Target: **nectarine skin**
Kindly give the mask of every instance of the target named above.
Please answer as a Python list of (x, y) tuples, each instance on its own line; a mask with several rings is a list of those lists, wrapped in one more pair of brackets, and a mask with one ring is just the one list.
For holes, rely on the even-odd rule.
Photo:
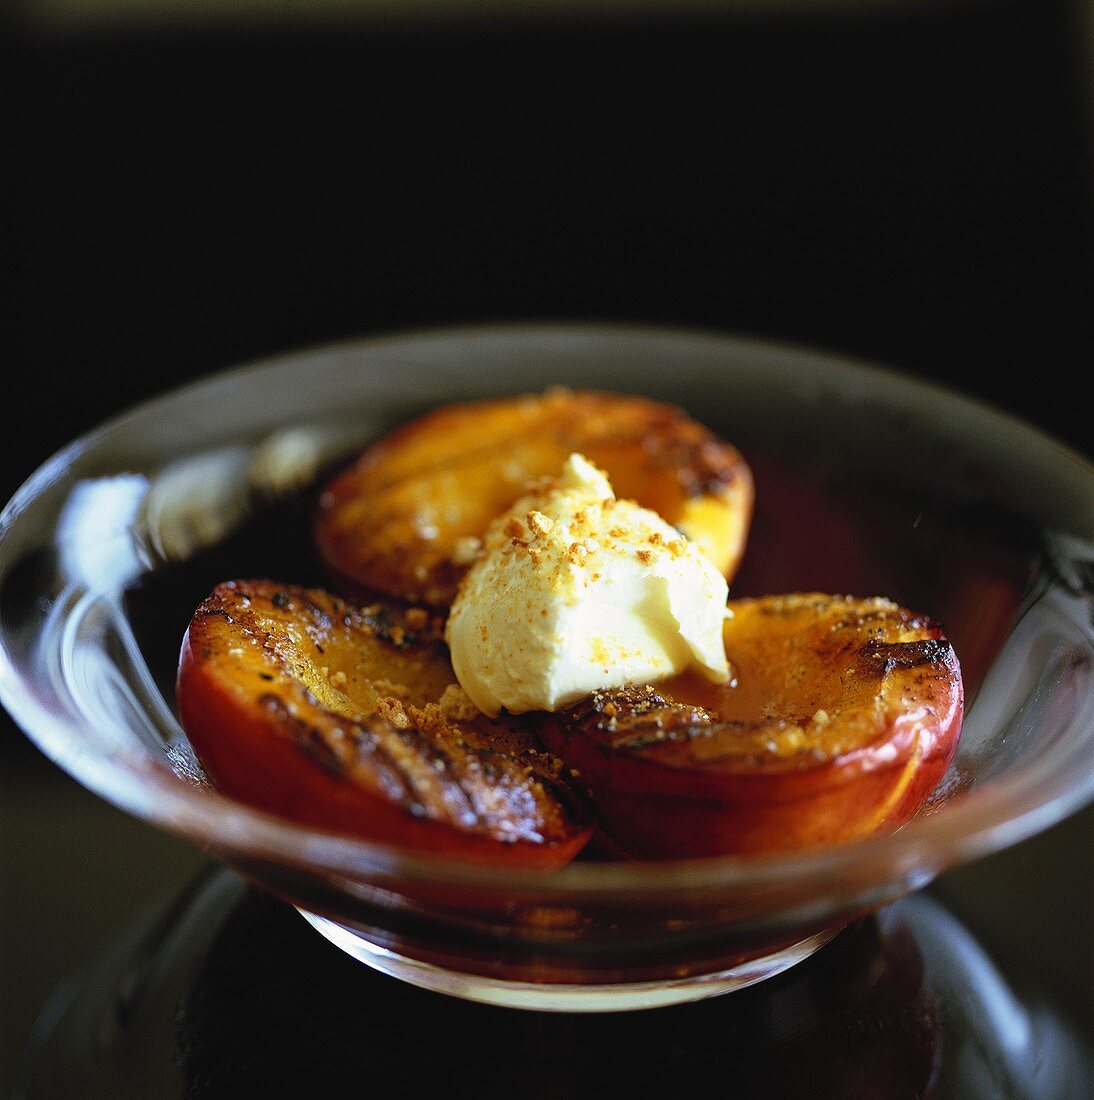
[(570, 453), (579, 452), (606, 471), (617, 495), (652, 509), (691, 538), (726, 576), (735, 573), (745, 546), (753, 502), (753, 477), (739, 452), (674, 406), (639, 397), (584, 391), (552, 390), (543, 394), (444, 406), (400, 428), (367, 448), (349, 468), (334, 478), (322, 495), (316, 526), (317, 545), (339, 588), (355, 596), (375, 593), (446, 609), (487, 526), (521, 497), (530, 482), (559, 473)]
[(180, 715), (193, 749), (215, 787), (234, 798), (300, 823), (428, 853), (503, 866), (554, 869), (570, 861), (591, 836), (590, 811), (556, 760), (516, 721), (488, 720), (461, 701), (440, 635), (441, 622), (421, 609), (356, 608), (327, 593), (263, 581), (239, 581), (220, 585), (195, 613), (182, 646), (177, 693)]
[(737, 679), (729, 686), (712, 685), (691, 674), (658, 685), (602, 691), (544, 722), (543, 738), (580, 777), (594, 803), (603, 828), (632, 857), (661, 858), (773, 852), (842, 842), (899, 826), (913, 816), (936, 787), (956, 751), (963, 710), (962, 682), (956, 656), (937, 625), (886, 600), (802, 594), (732, 602), (724, 636)]

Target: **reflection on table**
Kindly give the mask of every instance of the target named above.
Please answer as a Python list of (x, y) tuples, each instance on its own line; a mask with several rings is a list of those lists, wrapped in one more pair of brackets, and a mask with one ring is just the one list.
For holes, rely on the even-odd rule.
[(720, 1087), (739, 1095), (838, 1097), (1079, 1097), (1094, 1082), (1087, 1053), (1057, 1016), (1019, 1002), (971, 935), (938, 902), (916, 895), (850, 927), (818, 954), (777, 978), (715, 1000), (648, 1012), (582, 1015), (517, 1012), (442, 997), (387, 978), (351, 960), (311, 931), (294, 910), (253, 889), (226, 869), (210, 867), (154, 919), (132, 927), (114, 947), (59, 989), (41, 1018), (23, 1076), (27, 1098), (70, 1096), (74, 1079), (85, 1097), (214, 1096), (312, 1094), (334, 1084), (392, 1082), (413, 1092), (560, 1097)]

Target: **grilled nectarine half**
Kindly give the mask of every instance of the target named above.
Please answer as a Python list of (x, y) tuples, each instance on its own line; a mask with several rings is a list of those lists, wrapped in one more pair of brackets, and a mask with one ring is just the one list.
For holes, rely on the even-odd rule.
[(590, 836), (590, 812), (563, 769), (517, 719), (489, 720), (474, 710), (456, 685), (436, 617), (421, 609), (355, 608), (327, 593), (263, 581), (222, 583), (195, 613), (183, 643), (178, 680), (178, 704), (185, 731), (210, 780), (219, 790), (246, 803), (308, 825), (428, 852), (494, 864), (552, 869), (566, 864)]
[(803, 594), (731, 602), (724, 637), (736, 680), (717, 686), (691, 674), (655, 685), (601, 691), (545, 721), (543, 738), (580, 777), (595, 805), (602, 827), (624, 852), (637, 857), (665, 858), (790, 850), (845, 841), (896, 827), (914, 815), (941, 779), (955, 751), (964, 705), (957, 658), (937, 625), (886, 600)]
[(379, 593), (440, 608), (448, 607), (489, 523), (518, 500), (532, 480), (557, 475), (570, 454), (578, 451), (607, 472), (617, 495), (654, 510), (689, 537), (726, 575), (734, 574), (744, 549), (753, 501), (752, 475), (738, 451), (674, 406), (639, 397), (586, 391), (552, 390), (543, 394), (444, 406), (400, 428), (367, 448), (349, 468), (333, 479), (322, 496), (316, 527), (317, 544), (338, 585), (353, 594)]

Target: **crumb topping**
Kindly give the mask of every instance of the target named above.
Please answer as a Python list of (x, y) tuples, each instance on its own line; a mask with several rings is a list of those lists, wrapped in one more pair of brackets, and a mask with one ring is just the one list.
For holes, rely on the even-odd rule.
[(479, 556), (461, 583), (446, 629), (458, 678), (487, 714), (498, 710), (472, 682), (467, 663), (474, 663), (482, 677), (505, 679), (524, 699), (500, 704), (510, 709), (554, 709), (551, 700), (532, 705), (534, 685), (568, 673), (559, 667), (585, 665), (593, 670), (587, 691), (625, 675), (659, 678), (694, 661), (717, 678), (727, 674), (721, 633), (726, 597), (725, 581), (705, 557), (660, 516), (630, 500), (615, 498), (606, 475), (578, 454), (570, 457), (559, 477), (544, 480), (486, 530)]

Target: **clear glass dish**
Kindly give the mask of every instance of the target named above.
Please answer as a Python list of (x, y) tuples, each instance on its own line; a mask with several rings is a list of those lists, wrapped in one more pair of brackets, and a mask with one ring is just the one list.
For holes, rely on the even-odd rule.
[[(372, 966), (426, 987), (493, 1003), (546, 1010), (591, 1011), (649, 1007), (711, 996), (770, 976), (810, 954), (849, 921), (926, 883), (946, 867), (1004, 847), (1056, 822), (1094, 795), (1094, 710), (1090, 581), (1094, 539), (1091, 466), (1045, 436), (1006, 416), (944, 390), (824, 354), (724, 336), (608, 326), (502, 327), (452, 330), (327, 347), (228, 372), (144, 404), (69, 445), (31, 477), (0, 516), (0, 694), (6, 707), (43, 751), (85, 786), (138, 817), (190, 839), (298, 908), (329, 940)], [(968, 709), (958, 757), (939, 790), (916, 819), (894, 834), (790, 855), (645, 863), (580, 860), (559, 873), (493, 871), (331, 835), (253, 810), (214, 791), (204, 780), (174, 713), (173, 682), (179, 642), (192, 610), (218, 580), (263, 575), (293, 584), (324, 582), (310, 549), (309, 518), (316, 485), (327, 471), (386, 428), (436, 403), (560, 384), (640, 393), (677, 402), (740, 446), (758, 474), (757, 518), (735, 595), (815, 589), (888, 595), (944, 622), (964, 667)]]

